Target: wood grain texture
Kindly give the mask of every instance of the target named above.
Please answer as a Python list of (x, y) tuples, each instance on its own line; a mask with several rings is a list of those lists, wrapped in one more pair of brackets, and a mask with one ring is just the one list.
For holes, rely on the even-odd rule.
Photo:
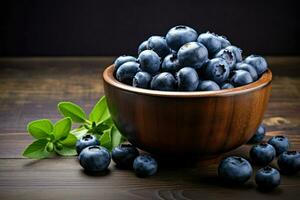
[[(101, 77), (102, 67), (108, 66), (114, 58), (39, 58), (25, 59), (1, 58), (0, 63), (0, 199), (108, 199), (216, 199), (296, 199), (300, 194), (300, 174), (292, 177), (283, 176), (281, 186), (271, 193), (261, 193), (256, 189), (253, 177), (246, 185), (238, 187), (228, 187), (217, 179), (216, 169), (217, 165), (213, 164), (206, 167), (193, 164), (180, 167), (176, 164), (168, 165), (161, 165), (158, 174), (150, 178), (142, 179), (135, 177), (132, 171), (118, 170), (111, 163), (108, 174), (101, 176), (90, 176), (83, 171), (75, 158), (54, 158), (36, 161), (21, 157), (22, 149), (31, 142), (31, 138), (25, 131), (27, 122), (39, 118), (49, 118), (54, 121), (60, 117), (56, 109), (57, 102), (64, 100), (73, 101), (81, 105), (88, 111), (103, 93), (103, 87)], [(300, 151), (300, 58), (279, 58), (268, 58), (274, 76), (270, 101), (264, 120), (268, 131), (266, 140), (270, 137), (276, 135), (287, 135), (292, 143), (292, 149)], [(247, 158), (250, 145), (245, 145), (228, 153), (227, 155), (241, 155)], [(276, 160), (271, 164), (276, 167)]]

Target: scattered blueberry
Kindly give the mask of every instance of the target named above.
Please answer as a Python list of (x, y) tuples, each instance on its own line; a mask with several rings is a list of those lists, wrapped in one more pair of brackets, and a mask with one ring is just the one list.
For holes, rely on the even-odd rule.
[(153, 175), (157, 172), (157, 164), (156, 160), (149, 155), (141, 155), (137, 157), (136, 157), (133, 163), (133, 168), (135, 172), (138, 177), (145, 177)]
[(144, 41), (139, 45), (138, 50), (138, 54), (139, 54), (143, 51), (148, 49), (148, 41), (146, 41), (148, 40)]
[(262, 123), (258, 128), (255, 133), (252, 137), (248, 142), (250, 144), (258, 143), (262, 141), (264, 139), (266, 131), (264, 126)]
[(109, 165), (111, 160), (111, 156), (109, 152), (106, 148), (99, 146), (89, 146), (82, 150), (80, 154), (79, 155), (79, 160), (80, 164), (85, 170), (89, 171), (98, 172), (103, 171), (107, 169)]
[(222, 89), (230, 89), (235, 87), (233, 85), (229, 83), (226, 83), (222, 85), (221, 88)]
[(197, 89), (199, 91), (215, 91), (220, 90), (220, 88), (218, 84), (213, 81), (209, 80), (204, 80), (206, 81), (201, 81), (198, 86)]
[(170, 72), (175, 72), (179, 70), (180, 68), (179, 62), (177, 58), (177, 54), (171, 54), (167, 55), (164, 59), (162, 63), (161, 69), (163, 70), (161, 71)]
[(76, 145), (76, 150), (78, 154), (85, 148), (89, 146), (99, 145), (100, 144), (96, 137), (93, 135), (86, 135), (81, 138), (82, 139), (77, 140)]
[(235, 65), (235, 69), (238, 70), (244, 70), (249, 72), (253, 80), (256, 81), (258, 79), (258, 75), (255, 68), (252, 66), (246, 63), (241, 62), (243, 63), (238, 63)]
[(245, 57), (245, 62), (251, 65), (256, 69), (257, 73), (259, 76), (263, 74), (267, 69), (268, 65), (267, 67), (267, 63), (266, 61), (263, 57), (254, 55), (251, 55), (246, 58)]
[(116, 76), (119, 81), (129, 85), (132, 85), (132, 80), (136, 73), (140, 71), (139, 64), (136, 62), (129, 61), (121, 65), (118, 69), (116, 73)]
[(180, 47), (189, 42), (193, 42), (197, 40), (198, 35), (196, 31), (193, 29), (187, 26), (181, 25), (174, 27), (168, 31), (167, 35), (166, 36), (166, 41), (169, 47), (172, 49), (176, 51), (178, 51)]
[(277, 187), (280, 183), (281, 179), (280, 177), (280, 173), (275, 169), (268, 166), (258, 170), (255, 177), (256, 184), (257, 184), (259, 189), (261, 190), (268, 191), (273, 189)]
[(138, 156), (139, 156), (139, 152), (138, 151), (135, 147), (130, 144), (121, 144), (113, 149), (112, 152), (112, 159), (116, 164), (119, 168), (125, 168), (127, 169), (132, 168), (134, 159)]
[(208, 62), (206, 67), (205, 69), (205, 73), (206, 77), (210, 80), (212, 80), (217, 83), (222, 83), (226, 81), (228, 79), (230, 71), (229, 67), (227, 63), (224, 59), (220, 58), (214, 58)]
[(138, 60), (134, 57), (132, 56), (122, 55), (124, 56), (120, 56), (115, 60), (114, 64), (115, 66), (114, 71), (115, 69), (115, 73), (121, 65), (127, 62), (132, 61), (134, 62)]
[(133, 86), (135, 87), (144, 88), (146, 89), (150, 87), (150, 84), (152, 77), (149, 73), (145, 72), (139, 72), (134, 76), (133, 81)]
[(207, 32), (205, 33), (200, 34), (197, 40), (197, 42), (201, 43), (207, 48), (209, 55), (214, 55), (222, 49), (222, 42), (220, 38), (220, 37), (213, 33)]
[(177, 72), (176, 76), (178, 84), (178, 90), (183, 91), (193, 91), (197, 89), (199, 82), (199, 78), (197, 73), (195, 69), (190, 67), (184, 67)]
[(283, 136), (273, 136), (273, 137), (269, 139), (268, 143), (272, 145), (275, 149), (276, 150), (276, 154), (277, 156), (284, 152), (288, 150), (289, 146), (289, 142), (287, 137)]
[(218, 176), (224, 180), (225, 181), (234, 184), (241, 184), (246, 182), (251, 176), (253, 171), (251, 166), (249, 162), (245, 159), (241, 157), (233, 156), (223, 159), (220, 163), (218, 169)]
[(145, 50), (141, 52), (138, 57), (138, 60), (140, 64), (140, 68), (144, 71), (145, 71), (151, 74), (156, 74), (160, 69), (160, 63), (161, 65), (160, 57), (152, 50)]
[(233, 74), (231, 78), (231, 83), (236, 87), (246, 85), (254, 81), (253, 80), (253, 79), (251, 75), (248, 71), (242, 70), (236, 70), (232, 72), (234, 73)]
[(281, 172), (285, 174), (296, 174), (299, 170), (300, 172), (300, 152), (294, 151), (285, 151), (287, 152), (283, 152), (278, 158), (278, 165), (280, 169)]
[(155, 76), (154, 76), (151, 82), (151, 89), (157, 90), (168, 91), (172, 91), (176, 90), (176, 86), (177, 84), (176, 80), (172, 74), (168, 72), (163, 72), (159, 74)]
[(206, 48), (203, 44), (196, 42), (190, 42), (185, 44), (179, 49), (177, 56), (180, 64), (180, 65), (186, 67), (192, 67), (196, 69), (198, 69), (202, 67), (208, 60), (208, 52)]
[(269, 164), (275, 157), (276, 156), (276, 152), (273, 146), (267, 143), (262, 143), (253, 146), (250, 151), (250, 157), (253, 163), (263, 166), (265, 166)]
[(148, 49), (150, 49), (154, 51), (162, 58), (163, 58), (169, 54), (170, 54), (171, 50), (168, 46), (166, 41), (164, 37), (158, 36), (153, 36), (148, 39)]

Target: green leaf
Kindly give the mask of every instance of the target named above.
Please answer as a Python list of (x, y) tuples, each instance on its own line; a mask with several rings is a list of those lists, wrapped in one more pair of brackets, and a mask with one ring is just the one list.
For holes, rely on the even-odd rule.
[(27, 129), (30, 134), (35, 138), (37, 139), (46, 138), (51, 134), (53, 130), (53, 126), (50, 120), (46, 119), (39, 119), (41, 120), (36, 120), (31, 122), (27, 125)]
[(66, 117), (70, 117), (71, 118), (73, 122), (82, 123), (86, 122), (86, 115), (82, 108), (79, 106), (71, 102), (60, 102), (58, 105), (58, 109), (62, 115)]
[(107, 129), (109, 130), (105, 130), (103, 134), (102, 136), (101, 134), (100, 141), (101, 146), (103, 146), (107, 148), (109, 150), (113, 149), (112, 148), (111, 141), (111, 129)]
[(91, 112), (89, 116), (90, 121), (97, 122), (102, 122), (109, 118), (110, 116), (110, 114), (107, 105), (106, 98), (104, 95), (95, 105)]
[(117, 146), (121, 143), (122, 143), (124, 139), (120, 132), (119, 131), (114, 125), (111, 129), (111, 144), (112, 148), (116, 147)]
[(60, 155), (63, 156), (73, 156), (77, 155), (77, 153), (75, 149), (74, 148), (70, 148), (65, 146), (63, 146), (61, 150), (60, 148), (60, 150), (55, 147), (55, 152)]
[(38, 139), (28, 146), (23, 153), (23, 156), (30, 158), (36, 159), (40, 159), (48, 157), (50, 154), (50, 152), (47, 152), (46, 147), (48, 140), (46, 139)]
[(77, 140), (76, 136), (70, 133), (67, 137), (67, 138), (59, 142), (65, 147), (74, 148), (75, 148)]
[(83, 136), (87, 134), (88, 131), (89, 130), (84, 127), (78, 127), (80, 128), (73, 129), (71, 132), (72, 134), (76, 136), (77, 139), (79, 139)]
[(53, 134), (54, 134), (56, 140), (65, 139), (68, 135), (70, 133), (72, 122), (70, 117), (65, 117), (67, 118), (64, 118), (58, 121), (54, 126)]

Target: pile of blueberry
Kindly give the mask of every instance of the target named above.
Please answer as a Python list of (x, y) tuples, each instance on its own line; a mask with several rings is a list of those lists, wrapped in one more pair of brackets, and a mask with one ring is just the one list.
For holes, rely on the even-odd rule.
[(114, 70), (115, 77), (121, 82), (136, 87), (148, 89), (168, 91), (214, 91), (222, 89), (227, 89), (245, 85), (255, 81), (267, 70), (267, 62), (262, 56), (250, 55), (243, 60), (241, 49), (233, 45), (224, 37), (208, 32), (199, 35), (195, 30), (187, 26), (180, 25), (172, 28), (168, 32), (165, 37), (159, 36), (152, 36), (147, 40), (141, 43), (138, 49), (138, 58), (131, 56), (121, 56), (116, 59), (114, 63), (115, 67)]
[(133, 146), (130, 144), (122, 144), (114, 148), (111, 153), (104, 147), (100, 146), (99, 142), (95, 136), (91, 135), (86, 135), (76, 142), (76, 149), (79, 156), (78, 157), (80, 165), (86, 170), (92, 172), (102, 172), (108, 169), (111, 159), (115, 162), (118, 168), (127, 169), (133, 169), (138, 177), (144, 177), (154, 175), (157, 171), (157, 164), (156, 160), (149, 155), (145, 154), (139, 156), (139, 151)]
[[(280, 173), (282, 174), (289, 175), (297, 173), (300, 169), (300, 152), (294, 151), (289, 151), (289, 143), (288, 139), (284, 136), (275, 136), (268, 140), (268, 142), (262, 142), (265, 135), (265, 128), (262, 124), (257, 130), (254, 136), (250, 139), (248, 143), (258, 143), (251, 147), (250, 153), (250, 157), (252, 164), (257, 165), (263, 167), (256, 172), (255, 180), (257, 185), (259, 189), (266, 191), (272, 190), (280, 184)], [(221, 178), (227, 182), (235, 184), (241, 184), (246, 182), (252, 176), (253, 170), (251, 164), (245, 159), (241, 157), (235, 156), (230, 156), (221, 161), (218, 168), (218, 173)], [(272, 162), (277, 155), (278, 157), (277, 162), (280, 172), (276, 169), (268, 165)]]

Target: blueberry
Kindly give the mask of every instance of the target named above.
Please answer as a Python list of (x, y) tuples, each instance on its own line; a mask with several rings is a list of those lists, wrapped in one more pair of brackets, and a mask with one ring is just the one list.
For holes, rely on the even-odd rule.
[(230, 72), (229, 66), (225, 60), (221, 58), (214, 58), (208, 62), (206, 67), (205, 70), (205, 74), (207, 78), (214, 81), (218, 83), (222, 83), (224, 82), (228, 79)]
[(273, 146), (267, 143), (262, 143), (253, 146), (250, 151), (250, 157), (253, 162), (254, 163), (259, 165), (264, 166), (268, 165), (275, 157), (276, 156), (276, 152)]
[(127, 169), (132, 168), (134, 159), (138, 156), (139, 156), (139, 152), (138, 151), (135, 147), (130, 144), (121, 144), (113, 149), (112, 152), (112, 159), (116, 164), (119, 168), (123, 168)]
[(300, 172), (300, 152), (294, 151), (285, 151), (287, 152), (283, 152), (278, 158), (278, 165), (280, 169), (281, 172), (285, 174), (296, 174), (299, 170)]
[(76, 145), (76, 150), (78, 154), (85, 148), (89, 146), (98, 145), (100, 144), (96, 137), (93, 135), (87, 135), (83, 136), (80, 140), (77, 140)]
[(230, 80), (232, 84), (236, 87), (245, 85), (250, 83), (253, 82), (253, 79), (251, 75), (248, 71), (242, 70), (236, 70), (232, 72), (234, 73), (233, 74)]
[(215, 91), (220, 90), (220, 88), (218, 84), (213, 81), (209, 80), (203, 80), (205, 81), (201, 81), (198, 86), (197, 89), (199, 91)]
[(268, 143), (272, 145), (275, 149), (276, 150), (276, 154), (277, 156), (284, 152), (288, 150), (289, 146), (289, 142), (287, 137), (283, 136), (273, 136), (273, 137), (269, 139)]
[(134, 62), (138, 59), (134, 58), (136, 57), (124, 55), (123, 56), (119, 56), (114, 62), (115, 67), (114, 69), (115, 73), (121, 65), (127, 62), (132, 61)]
[(266, 61), (263, 57), (255, 55), (251, 55), (247, 57), (244, 62), (245, 62), (251, 65), (256, 69), (257, 73), (259, 76), (263, 74), (267, 69), (268, 65), (267, 67), (267, 63)]
[(116, 77), (119, 81), (129, 85), (132, 85), (132, 82), (133, 78), (137, 72), (141, 71), (139, 67), (140, 65), (136, 62), (129, 61), (121, 65), (118, 69), (116, 73)]
[(143, 51), (148, 49), (148, 41), (146, 41), (148, 40), (144, 41), (139, 45), (138, 50), (138, 54), (139, 54)]
[(133, 81), (133, 86), (135, 87), (144, 88), (146, 89), (150, 87), (150, 84), (152, 77), (149, 73), (145, 72), (139, 72), (134, 76)]
[(199, 82), (199, 78), (197, 73), (196, 70), (190, 67), (184, 67), (177, 72), (176, 76), (178, 84), (178, 90), (185, 91), (193, 91), (197, 89)]
[(230, 69), (231, 70), (233, 69), (236, 62), (236, 58), (234, 52), (225, 48), (225, 49), (220, 50), (215, 56), (215, 57), (219, 57), (224, 59), (227, 62)]
[(237, 63), (238, 62), (242, 62), (243, 58), (242, 57), (242, 50), (239, 48), (235, 46), (231, 45), (229, 47), (228, 45), (225, 49), (233, 53), (235, 57)]
[(80, 164), (85, 170), (90, 171), (97, 172), (106, 170), (110, 164), (111, 158), (109, 151), (105, 148), (100, 146), (89, 146), (82, 150), (80, 154), (79, 155), (79, 160)]
[(172, 91), (176, 90), (176, 84), (177, 84), (176, 80), (172, 74), (168, 72), (162, 72), (153, 77), (153, 78), (151, 82), (151, 89), (157, 90), (168, 91)]
[(226, 83), (222, 85), (221, 88), (222, 89), (230, 89), (235, 87), (233, 85), (229, 83)]
[(252, 66), (246, 63), (240, 62), (242, 63), (238, 63), (235, 65), (235, 69), (238, 70), (244, 70), (249, 72), (253, 80), (256, 81), (258, 79), (258, 75), (255, 68)]
[(275, 169), (268, 166), (258, 170), (256, 174), (255, 179), (257, 185), (260, 190), (263, 190), (268, 191), (273, 189), (279, 185), (280, 183), (280, 173)]
[(148, 49), (150, 49), (154, 51), (162, 58), (163, 58), (168, 55), (171, 51), (171, 50), (168, 46), (166, 41), (164, 37), (158, 36), (153, 36), (148, 39)]
[(209, 55), (214, 55), (222, 49), (222, 43), (220, 37), (213, 33), (208, 32), (200, 34), (197, 40), (200, 44), (201, 43), (207, 48)]
[(231, 44), (227, 39), (225, 36), (218, 36), (218, 38), (221, 42), (221, 47), (222, 49), (226, 48), (226, 47), (231, 45)]
[(241, 157), (233, 156), (223, 159), (220, 163), (218, 169), (218, 176), (224, 180), (225, 181), (234, 184), (241, 184), (246, 182), (251, 176), (253, 171), (251, 166), (249, 162), (245, 159)]
[(156, 53), (152, 50), (145, 50), (141, 52), (138, 57), (138, 60), (140, 64), (140, 68), (144, 71), (145, 71), (151, 74), (156, 74), (160, 69), (160, 65), (161, 63), (160, 58), (157, 53)]
[(252, 137), (248, 142), (250, 144), (258, 143), (262, 141), (264, 139), (266, 131), (264, 126), (262, 123), (258, 128), (255, 133)]
[(181, 66), (194, 67), (192, 68), (198, 69), (202, 67), (208, 60), (208, 52), (206, 48), (203, 44), (195, 42), (190, 42), (188, 43), (187, 43), (181, 47), (180, 48), (177, 55), (178, 57), (179, 62)]
[(175, 27), (174, 27), (169, 30), (166, 36), (166, 41), (169, 47), (174, 50), (177, 51), (178, 51), (180, 47), (189, 42), (193, 42), (197, 40), (198, 35), (196, 31), (193, 29), (187, 26), (180, 25)]
[(175, 54), (170, 54), (166, 56), (163, 61), (162, 64), (161, 69), (162, 67), (162, 71), (169, 72), (175, 72), (179, 70), (180, 68), (179, 62), (177, 58), (177, 55)]
[(149, 155), (141, 155), (137, 157), (136, 157), (133, 163), (133, 168), (135, 172), (138, 177), (144, 177), (154, 175), (157, 171), (157, 164), (156, 160)]

